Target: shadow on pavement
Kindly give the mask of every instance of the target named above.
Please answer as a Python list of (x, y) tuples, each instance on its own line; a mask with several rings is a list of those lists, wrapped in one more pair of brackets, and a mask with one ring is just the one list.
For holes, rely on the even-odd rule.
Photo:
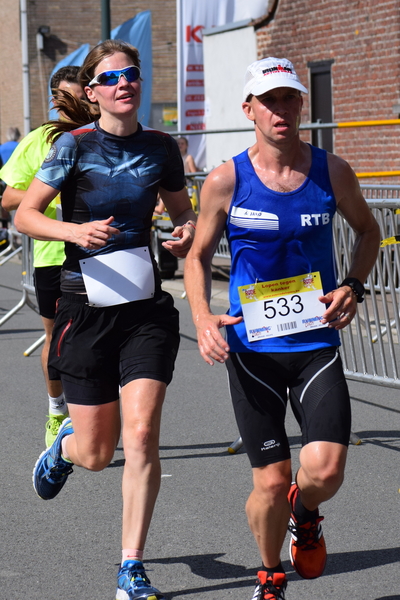
[[(214, 591), (247, 587), (255, 581), (255, 577), (258, 567), (247, 568), (243, 566), (217, 560), (225, 554), (219, 554), (191, 555), (159, 559), (146, 560), (146, 564), (167, 564), (182, 563), (187, 565), (193, 574), (208, 580), (225, 579), (233, 579), (237, 581), (225, 582), (218, 585), (201, 587), (172, 592), (165, 595), (168, 600), (179, 596)], [(398, 562), (400, 554), (400, 547), (395, 548), (333, 554), (328, 556), (327, 566), (323, 577), (336, 574), (352, 572)], [(293, 570), (289, 561), (284, 561), (283, 564), (289, 581), (301, 578)], [(399, 594), (377, 598), (374, 600), (400, 600)]]

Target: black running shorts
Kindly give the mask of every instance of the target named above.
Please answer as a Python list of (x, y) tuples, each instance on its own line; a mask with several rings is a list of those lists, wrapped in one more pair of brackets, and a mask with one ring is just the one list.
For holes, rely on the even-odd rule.
[(288, 397), (302, 433), (302, 445), (317, 441), (335, 442), (347, 446), (349, 442), (351, 418), (350, 398), (340, 356), (337, 348), (327, 348), (322, 350), (293, 353), (231, 353), (227, 365), (231, 395), (238, 427), (246, 451), (249, 457), (252, 467), (260, 467), (290, 458), (290, 448), (285, 429), (285, 417)]
[(38, 267), (34, 269), (34, 281), (39, 313), (43, 318), (54, 319), (56, 310), (56, 306), (57, 300), (61, 297), (60, 282), (61, 266), (50, 266), (46, 267)]
[(119, 388), (136, 379), (148, 378), (170, 384), (179, 345), (179, 315), (173, 304), (173, 299), (168, 293), (162, 292), (157, 299), (133, 302), (103, 308), (88, 306), (86, 296), (75, 294), (63, 294), (58, 304), (50, 351), (48, 368), (50, 379), (61, 379), (65, 395), (68, 403), (91, 405), (98, 405), (117, 400), (119, 396)]

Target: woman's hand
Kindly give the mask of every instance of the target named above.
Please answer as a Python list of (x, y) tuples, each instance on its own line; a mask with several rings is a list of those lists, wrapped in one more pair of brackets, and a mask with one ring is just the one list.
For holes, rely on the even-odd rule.
[(74, 243), (84, 248), (91, 249), (98, 249), (104, 247), (112, 236), (120, 233), (119, 229), (111, 226), (110, 225), (114, 219), (112, 216), (104, 220), (93, 221), (81, 224), (75, 224), (69, 223), (69, 227), (71, 235), (68, 240), (69, 242)]
[(181, 226), (176, 226), (171, 235), (177, 240), (169, 240), (162, 243), (162, 246), (169, 251), (178, 258), (185, 258), (191, 247), (194, 239), (195, 231), (195, 225), (190, 221)]

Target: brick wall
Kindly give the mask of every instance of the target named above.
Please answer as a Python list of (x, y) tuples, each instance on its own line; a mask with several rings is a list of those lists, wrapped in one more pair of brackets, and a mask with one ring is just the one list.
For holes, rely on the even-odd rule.
[[(23, 103), (22, 80), (22, 67), (21, 48), (19, 34), (20, 30), (19, 21), (19, 4), (14, 0), (2, 0), (1, 8), (2, 7), (0, 23), (0, 80), (2, 83), (0, 87), (0, 143), (5, 143), (7, 128), (11, 126), (17, 126), (23, 134)], [(7, 49), (9, 60), (6, 59), (5, 49)]]
[[(321, 0), (317, 2), (310, 0), (279, 0), (275, 16), (270, 23), (259, 28), (257, 32), (259, 59), (266, 56), (287, 57), (293, 62), (302, 81), (307, 85), (308, 81), (307, 62), (332, 60), (333, 122), (392, 119), (400, 116), (400, 67), (398, 58), (400, 46), (400, 2), (396, 0)], [(400, 170), (400, 125), (390, 127), (342, 129), (334, 131), (334, 151), (349, 161), (356, 172)], [(303, 122), (311, 121), (309, 99), (305, 96)], [(308, 142), (310, 138), (308, 133), (302, 135)], [(371, 178), (362, 182), (373, 183)], [(386, 183), (395, 183), (393, 178)]]
[[(28, 3), (29, 37), (29, 61), (31, 116), (31, 128), (36, 127), (47, 119), (47, 86), (50, 74), (58, 62), (83, 44), (88, 43), (93, 47), (101, 38), (101, 4), (99, 0), (36, 0)], [(111, 29), (134, 17), (138, 12), (152, 10), (153, 68), (153, 103), (176, 102), (177, 91), (176, 68), (176, 0), (149, 0), (145, 2), (138, 0), (110, 0), (111, 22)], [(9, 19), (4, 19), (4, 10), (2, 10), (2, 30), (7, 33), (7, 39), (0, 37), (1, 72), (16, 71), (16, 79), (20, 78), (21, 68), (19, 29), (19, 9), (17, 0), (2, 0)], [(4, 89), (0, 89), (0, 106), (5, 110), (0, 119), (2, 126), (6, 115), (13, 112), (20, 114), (22, 110), (18, 103), (22, 93), (22, 83), (19, 81), (18, 96), (10, 96)], [(50, 34), (45, 37), (43, 50), (38, 52), (36, 46), (36, 34), (40, 26), (50, 26)]]
[(177, 102), (177, 59), (176, 54), (177, 50), (176, 39), (176, 0), (146, 0), (146, 2), (121, 0), (112, 4), (112, 22), (114, 27), (142, 11), (148, 10), (152, 11), (152, 33), (153, 55), (153, 79), (152, 102), (157, 103)]

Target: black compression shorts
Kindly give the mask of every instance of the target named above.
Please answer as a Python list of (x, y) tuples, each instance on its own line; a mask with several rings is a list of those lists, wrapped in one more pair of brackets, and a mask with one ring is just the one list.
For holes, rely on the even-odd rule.
[(231, 353), (227, 365), (231, 395), (238, 427), (246, 451), (249, 457), (252, 467), (260, 467), (290, 458), (290, 449), (284, 425), (288, 395), (295, 416), (301, 428), (303, 445), (316, 441), (323, 441), (339, 443), (347, 446), (349, 442), (351, 418), (350, 398), (340, 356), (337, 348), (327, 348), (322, 350), (293, 353)]
[(61, 265), (59, 266), (38, 267), (34, 269), (34, 281), (39, 313), (43, 318), (54, 319), (56, 310), (56, 304), (61, 295), (60, 284)]
[(88, 305), (86, 296), (74, 294), (63, 294), (58, 304), (49, 357), (48, 369), (50, 379), (61, 379), (67, 402), (86, 405), (100, 405), (117, 400), (119, 396), (119, 388), (134, 380), (143, 378), (156, 380), (169, 384), (171, 380), (179, 344), (179, 315), (173, 304), (173, 299), (168, 293), (164, 292), (157, 299), (126, 303), (108, 307), (93, 307)]

